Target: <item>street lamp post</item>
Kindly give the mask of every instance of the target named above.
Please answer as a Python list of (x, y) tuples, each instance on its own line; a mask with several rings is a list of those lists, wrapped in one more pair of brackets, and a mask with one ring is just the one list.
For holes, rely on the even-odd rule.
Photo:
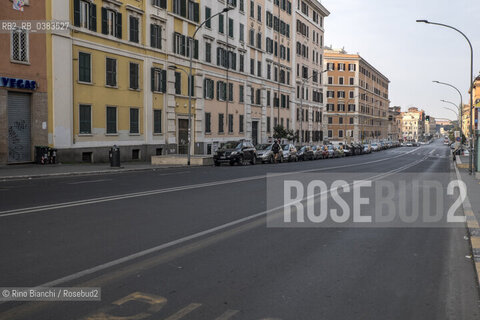
[(225, 13), (233, 9), (232, 7), (225, 7), (223, 10), (213, 15), (206, 19), (201, 23), (197, 26), (191, 38), (189, 38), (189, 69), (188, 74), (185, 70), (177, 68), (176, 66), (170, 66), (169, 68), (174, 70), (178, 69), (184, 71), (188, 76), (188, 137), (187, 163), (190, 167), (191, 161), (191, 152), (192, 120), (191, 122), (192, 114), (192, 97), (194, 84), (192, 82), (193, 58), (194, 46), (194, 42), (195, 36), (200, 29), (201, 29), (204, 24), (213, 18), (223, 13)]
[(470, 143), (469, 166), (469, 170), (470, 174), (473, 174), (473, 160), (474, 140), (473, 140), (475, 133), (472, 126), (474, 117), (473, 116), (473, 76), (473, 61), (474, 57), (473, 48), (471, 42), (467, 36), (463, 32), (456, 28), (452, 26), (440, 23), (432, 22), (425, 20), (416, 20), (416, 22), (429, 24), (436, 25), (454, 30), (461, 34), (467, 41), (469, 45), (471, 54), (470, 63), (471, 63), (470, 74), (470, 82), (469, 80), (470, 88), (470, 117), (471, 121), (470, 128)]
[[(457, 115), (457, 119), (458, 123), (456, 124), (460, 127), (460, 131), (461, 131), (460, 114), (457, 108), (457, 111), (453, 110), (455, 109), (452, 109), (447, 107), (443, 107), (452, 111)], [(453, 105), (456, 109), (457, 107), (458, 106), (454, 103), (450, 101), (445, 100), (441, 100), (441, 102), (447, 103)]]
[[(448, 83), (437, 81), (435, 80), (431, 82), (433, 82), (439, 84), (445, 85), (455, 89), (458, 93), (460, 97), (460, 100), (459, 115), (461, 123), (463, 123), (463, 97), (459, 89), (456, 87)], [(460, 130), (462, 135), (463, 135), (463, 129), (461, 124), (460, 126)]]

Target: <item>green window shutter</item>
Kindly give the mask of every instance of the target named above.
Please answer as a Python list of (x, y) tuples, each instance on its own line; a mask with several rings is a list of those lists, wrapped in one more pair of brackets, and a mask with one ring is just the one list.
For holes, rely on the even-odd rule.
[(211, 13), (211, 8), (207, 7), (205, 7), (205, 25), (207, 28), (211, 28), (211, 19), (210, 21)]
[(156, 42), (156, 30), (155, 25), (151, 24), (150, 27), (150, 35), (151, 47), (155, 48), (157, 47)]
[(74, 26), (80, 27), (80, 0), (75, 0), (73, 1), (74, 15)]
[(155, 90), (155, 70), (156, 70), (153, 66), (151, 69), (151, 91), (154, 92)]
[(115, 34), (117, 38), (121, 39), (122, 37), (122, 13), (117, 12), (116, 15), (116, 30)]
[(97, 9), (96, 4), (92, 3), (90, 5), (90, 15), (89, 19), (90, 25), (90, 30), (96, 32), (97, 30)]
[(167, 89), (167, 74), (166, 70), (161, 70), (161, 91), (164, 93), (166, 93)]
[(194, 20), (195, 22), (199, 22), (199, 3), (194, 3)]
[(181, 0), (180, 15), (184, 17), (187, 17), (187, 0)]
[(106, 35), (108, 34), (108, 26), (107, 13), (107, 9), (102, 7), (101, 9), (102, 17), (102, 33)]
[(194, 40), (194, 58), (197, 59), (198, 59), (199, 51), (199, 42), (198, 40)]

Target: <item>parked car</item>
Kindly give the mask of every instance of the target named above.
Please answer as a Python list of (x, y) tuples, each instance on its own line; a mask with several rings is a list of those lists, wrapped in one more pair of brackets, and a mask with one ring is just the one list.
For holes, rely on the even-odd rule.
[(314, 160), (314, 154), (312, 149), (311, 146), (303, 146), (299, 148), (296, 149), (298, 150), (297, 153), (298, 159), (303, 161), (310, 160)]
[(372, 143), (371, 145), (371, 149), (373, 152), (378, 151), (380, 151), (380, 147), (378, 143)]
[(326, 159), (329, 158), (330, 153), (329, 152), (328, 148), (325, 144), (323, 147), (322, 145), (322, 159)]
[(362, 145), (358, 143), (353, 143), (352, 145), (354, 148), (355, 155), (360, 155), (364, 153), (363, 150), (364, 149)]
[(336, 158), (338, 156), (338, 152), (337, 152), (335, 147), (333, 145), (329, 144), (328, 146), (327, 144), (327, 148), (329, 155), (328, 157), (331, 158)]
[(314, 153), (314, 158), (317, 159), (321, 159), (323, 158), (322, 153), (322, 146), (320, 145), (314, 145), (313, 147), (312, 145), (312, 150)]
[(342, 145), (345, 157), (346, 156), (354, 156), (355, 154), (355, 147), (352, 145), (344, 144), (346, 145)]
[(218, 166), (222, 163), (228, 163), (233, 166), (236, 163), (240, 165), (248, 164), (246, 163), (250, 162), (253, 166), (256, 163), (257, 153), (255, 148), (251, 142), (244, 140), (238, 141), (229, 141), (221, 144), (220, 146), (214, 154), (213, 158), (215, 166)]
[(344, 152), (343, 147), (342, 145), (337, 145), (339, 146), (334, 146), (336, 150), (337, 154), (337, 157), (343, 157), (345, 156)]
[(412, 142), (408, 141), (410, 142), (406, 142), (405, 146), (408, 147), (413, 147), (414, 146)]
[(363, 147), (363, 153), (366, 154), (370, 154), (372, 151), (371, 146), (368, 144), (364, 144)]
[(297, 151), (296, 147), (292, 144), (282, 144), (281, 146), (283, 155), (283, 159), (286, 161), (298, 161)]
[(256, 147), (257, 154), (257, 158), (256, 160), (262, 163), (268, 163), (266, 162), (273, 163), (274, 161), (274, 156), (272, 150), (272, 145), (274, 144), (258, 144)]

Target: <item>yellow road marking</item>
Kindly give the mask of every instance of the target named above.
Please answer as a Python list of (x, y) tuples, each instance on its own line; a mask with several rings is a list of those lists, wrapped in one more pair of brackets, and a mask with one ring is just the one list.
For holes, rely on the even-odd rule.
[(475, 220), (470, 220), (466, 222), (468, 223), (467, 224), (468, 228), (480, 228), (480, 227), (477, 221)]
[(480, 237), (472, 237), (470, 238), (471, 242), (472, 248), (476, 249), (480, 248)]
[(194, 303), (190, 304), (184, 308), (178, 311), (174, 314), (165, 319), (166, 320), (177, 320), (182, 318), (186, 315), (190, 313), (201, 306), (202, 304), (197, 303)]
[[(86, 317), (85, 320), (139, 320), (144, 319), (161, 310), (165, 306), (167, 302), (166, 298), (150, 294), (139, 292), (135, 292), (112, 303), (112, 305), (106, 307), (101, 309), (102, 311)], [(126, 316), (114, 316), (108, 313), (115, 309), (115, 306), (120, 306), (130, 301), (137, 301), (145, 303), (149, 305), (148, 309), (144, 311), (136, 313), (137, 314)]]

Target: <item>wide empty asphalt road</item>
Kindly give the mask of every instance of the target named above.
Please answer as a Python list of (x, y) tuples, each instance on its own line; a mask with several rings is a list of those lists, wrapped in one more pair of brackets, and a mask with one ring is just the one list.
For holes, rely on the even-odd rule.
[[(418, 224), (384, 227), (374, 224), (323, 227), (319, 225), (267, 225), (267, 218), (281, 222), (283, 210), (271, 210), (269, 199), (282, 197), (283, 180), (325, 179), (328, 184), (340, 178), (350, 184), (355, 180), (405, 181), (408, 191), (414, 190), (414, 181), (436, 181), (445, 186), (454, 178), (448, 148), (438, 142), (416, 148), (398, 148), (361, 156), (305, 162), (235, 167), (182, 168), (132, 173), (0, 182), (0, 287), (101, 287), (101, 302), (5, 302), (0, 304), (0, 319), (86, 319), (135, 320), (296, 319), (480, 319), (479, 297), (470, 250), (463, 224), (428, 227)], [(416, 192), (406, 192), (405, 198), (400, 198), (401, 191), (394, 190), (397, 201), (408, 204), (415, 202)], [(456, 198), (445, 196), (440, 199), (444, 207), (451, 207)], [(354, 207), (354, 197), (346, 191), (343, 196), (348, 206)], [(365, 214), (374, 212), (375, 200), (363, 206)], [(375, 199), (376, 191), (365, 190), (362, 196)], [(267, 184), (266, 174), (276, 181), (274, 186)]]

